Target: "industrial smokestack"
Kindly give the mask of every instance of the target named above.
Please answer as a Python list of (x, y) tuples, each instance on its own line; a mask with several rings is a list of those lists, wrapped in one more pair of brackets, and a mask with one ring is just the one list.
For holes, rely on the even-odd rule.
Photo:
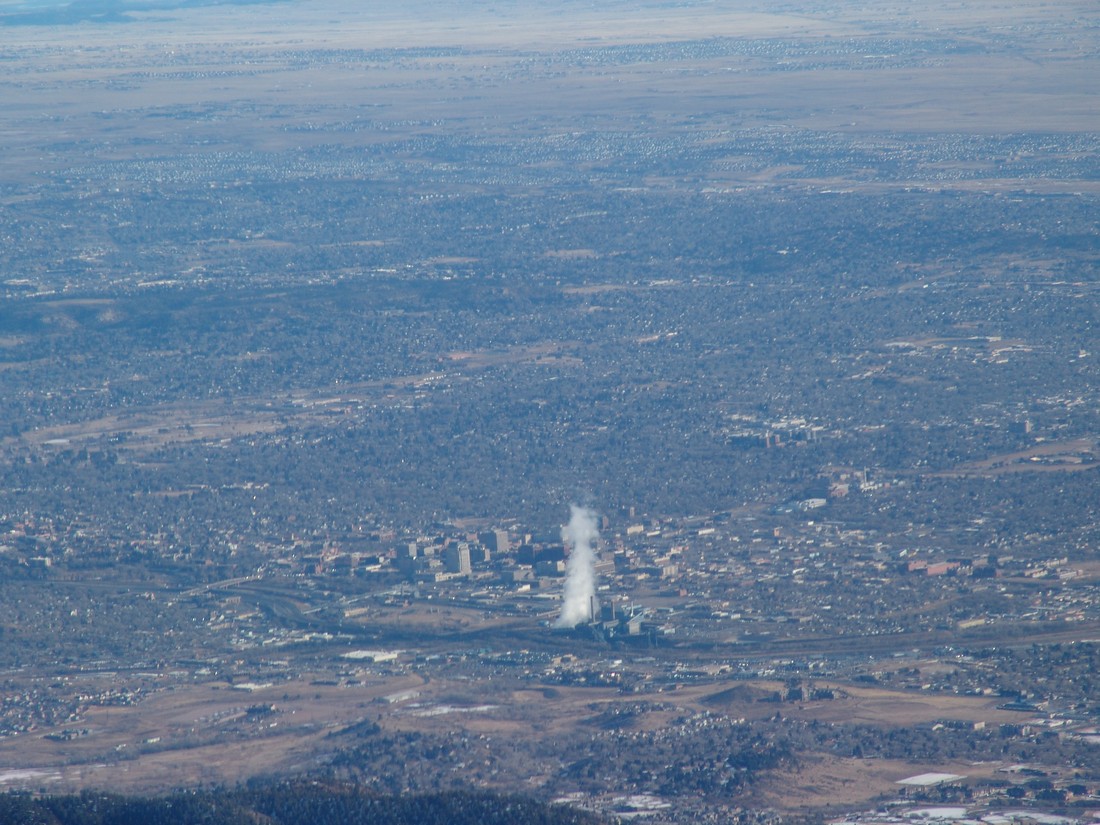
[(584, 622), (595, 619), (597, 607), (595, 592), (595, 558), (593, 545), (598, 538), (597, 517), (593, 510), (571, 504), (571, 515), (569, 523), (562, 530), (562, 540), (572, 548), (566, 567), (566, 579), (561, 613), (554, 627), (559, 628), (572, 628)]

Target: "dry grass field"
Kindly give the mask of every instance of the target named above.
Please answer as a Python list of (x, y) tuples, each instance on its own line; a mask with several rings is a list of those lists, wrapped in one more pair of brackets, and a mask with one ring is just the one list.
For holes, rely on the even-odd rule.
[[(882, 688), (820, 679), (813, 686), (832, 691), (833, 698), (776, 704), (766, 698), (785, 691), (783, 680), (737, 678), (714, 669), (714, 675), (639, 695), (613, 687), (554, 684), (508, 672), (493, 678), (460, 661), (414, 662), (413, 654), (399, 651), (397, 666), (347, 658), (350, 642), (313, 643), (308, 650), (287, 651), (284, 664), (243, 653), (238, 668), (264, 668), (265, 676), (204, 677), (201, 671), (151, 671), (140, 675), (148, 690), (138, 703), (123, 707), (89, 706), (82, 721), (0, 741), (0, 787), (44, 787), (58, 791), (100, 786), (129, 791), (156, 791), (187, 784), (232, 783), (254, 777), (314, 770), (325, 763), (344, 741), (333, 735), (364, 722), (378, 725), (383, 735), (469, 736), (503, 740), (522, 737), (546, 756), (529, 779), (536, 788), (562, 742), (583, 741), (609, 713), (647, 707), (630, 729), (640, 732), (674, 731), (691, 715), (764, 722), (779, 713), (794, 722), (900, 728), (951, 722), (990, 727), (1026, 721), (1028, 713), (996, 709), (1001, 699)], [(786, 773), (754, 790), (759, 803), (788, 808), (864, 803), (888, 792), (901, 777), (935, 769), (970, 775), (996, 767), (928, 765), (919, 761), (861, 760), (807, 754), (793, 775)], [(494, 618), (476, 609), (422, 603), (365, 610), (353, 619), (378, 632), (422, 635), (425, 653), (443, 655), (516, 632), (531, 637), (535, 619)], [(622, 666), (660, 681), (665, 654), (653, 659), (622, 652)], [(114, 684), (114, 673), (83, 674), (89, 692)], [(801, 790), (783, 803), (773, 790), (795, 779)], [(932, 660), (917, 662), (922, 673), (933, 674), (940, 665)], [(503, 771), (497, 782), (506, 790), (516, 777)], [(608, 668), (603, 655), (591, 659), (591, 668)], [(76, 728), (83, 734), (66, 740), (58, 736)], [(573, 661), (584, 666), (592, 651)]]
[[(472, 684), (468, 679), (370, 673), (367, 666), (355, 684), (332, 684), (320, 674), (298, 674), (276, 684), (234, 688), (223, 681), (181, 685), (157, 691), (133, 707), (91, 708), (82, 724), (90, 734), (67, 742), (44, 738), (50, 731), (0, 742), (0, 766), (37, 771), (41, 785), (55, 791), (107, 786), (127, 791), (155, 791), (182, 785), (242, 781), (250, 777), (309, 770), (322, 764), (332, 747), (325, 737), (364, 720), (378, 723), (386, 733), (409, 732), (443, 735), (460, 730), (471, 736), (522, 737), (545, 742), (546, 753), (553, 754), (555, 743), (585, 737), (593, 720), (611, 708), (637, 703), (638, 698), (609, 687), (518, 688), (506, 685)], [(886, 727), (919, 725), (945, 720), (992, 724), (1023, 722), (1027, 714), (996, 709), (994, 698), (938, 696), (819, 682), (836, 691), (837, 699), (780, 706), (784, 717), (833, 724), (852, 723)], [(732, 718), (765, 719), (775, 714), (777, 706), (755, 698), (784, 688), (782, 682), (716, 679), (652, 697), (664, 708), (645, 714), (637, 730), (671, 729), (685, 713), (718, 713)], [(902, 777), (945, 766), (886, 760), (814, 759), (799, 767), (797, 775), (802, 791), (797, 804), (820, 803), (824, 792), (832, 803), (866, 801), (887, 790)], [(249, 714), (250, 706), (273, 704), (278, 711), (270, 716)], [(3, 783), (15, 787), (27, 785), (25, 776), (13, 776)], [(974, 774), (974, 765), (946, 766), (957, 773)], [(867, 781), (852, 784), (862, 770)]]

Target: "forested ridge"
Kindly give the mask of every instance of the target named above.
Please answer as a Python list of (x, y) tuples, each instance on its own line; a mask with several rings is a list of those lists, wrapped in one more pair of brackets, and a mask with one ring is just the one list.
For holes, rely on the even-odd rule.
[(378, 796), (352, 785), (300, 781), (256, 788), (185, 792), (157, 797), (124, 796), (99, 792), (37, 797), (19, 794), (0, 795), (0, 825), (206, 825), (235, 825), (261, 823), (268, 825), (449, 825), (509, 825), (522, 822), (528, 825), (584, 825), (603, 821), (594, 815), (517, 796), (463, 792), (439, 794)]

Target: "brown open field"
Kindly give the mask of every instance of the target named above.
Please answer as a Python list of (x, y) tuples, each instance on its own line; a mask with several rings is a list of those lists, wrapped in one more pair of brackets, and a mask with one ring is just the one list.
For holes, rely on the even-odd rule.
[[(456, 729), (493, 736), (530, 736), (555, 740), (584, 735), (590, 719), (615, 703), (636, 702), (637, 698), (606, 688), (560, 686), (548, 691), (412, 676), (365, 677), (359, 685), (320, 684), (308, 673), (268, 687), (240, 691), (223, 682), (184, 685), (158, 692), (132, 708), (92, 708), (83, 724), (92, 734), (64, 743), (42, 738), (48, 731), (0, 743), (0, 764), (41, 771), (53, 789), (105, 786), (130, 790), (162, 789), (192, 783), (231, 782), (256, 775), (308, 768), (326, 751), (325, 736), (362, 719), (377, 720), (385, 730), (447, 733)], [(993, 724), (1026, 720), (1026, 714), (996, 710), (992, 699), (934, 696), (820, 683), (838, 690), (837, 700), (780, 706), (785, 717), (835, 723), (847, 722), (891, 726), (951, 719)], [(732, 692), (745, 698), (783, 688), (782, 682), (719, 680), (666, 693), (659, 698), (671, 708), (647, 714), (641, 729), (658, 729), (686, 712), (718, 711), (731, 717), (762, 718), (774, 715), (777, 706), (747, 698), (721, 699)], [(848, 786), (848, 779), (861, 769), (870, 770), (879, 783), (846, 792), (864, 800), (905, 776), (923, 769), (918, 763), (811, 760), (804, 768), (816, 780), (801, 780), (810, 801), (819, 782)], [(251, 721), (245, 710), (251, 705), (273, 703), (279, 714)], [(381, 697), (413, 690), (418, 695), (395, 703), (378, 702)]]
[(805, 759), (796, 770), (779, 772), (767, 786), (756, 790), (751, 796), (751, 804), (790, 811), (808, 808), (858, 809), (869, 807), (878, 797), (895, 798), (898, 780), (924, 772), (951, 773), (973, 779), (992, 777), (1000, 765), (994, 762), (947, 762), (931, 765), (895, 760), (870, 760), (814, 755)]
[[(331, 662), (327, 669), (298, 672), (291, 666), (278, 679), (247, 681), (164, 673), (145, 674), (151, 693), (131, 707), (90, 707), (79, 725), (59, 726), (0, 741), (0, 774), (17, 768), (38, 771), (33, 781), (57, 790), (107, 786), (128, 790), (158, 790), (193, 783), (232, 782), (253, 776), (311, 769), (335, 746), (325, 737), (363, 720), (377, 723), (385, 731), (445, 735), (456, 730), (492, 737), (529, 737), (545, 741), (547, 754), (560, 742), (585, 737), (599, 716), (612, 707), (629, 707), (641, 701), (651, 706), (634, 730), (649, 731), (674, 728), (685, 714), (713, 713), (734, 719), (764, 720), (780, 711), (786, 719), (888, 727), (921, 725), (950, 720), (994, 725), (1026, 721), (1028, 714), (996, 709), (999, 699), (935, 694), (817, 680), (814, 686), (834, 690), (835, 699), (777, 704), (763, 699), (786, 688), (781, 680), (746, 680), (721, 674), (642, 695), (621, 692), (615, 687), (548, 685), (508, 678), (472, 680), (466, 668), (446, 665), (422, 668), (380, 666), (341, 659), (349, 643), (317, 646), (310, 660)], [(865, 801), (889, 790), (900, 777), (933, 769), (973, 774), (973, 767), (812, 757), (798, 767), (803, 794), (789, 806)], [(435, 650), (447, 650), (446, 638), (482, 639), (487, 626), (500, 633), (517, 619), (490, 619), (478, 610), (423, 604), (373, 611), (358, 618), (376, 630), (421, 628), (426, 637), (436, 638)], [(64, 742), (44, 737), (77, 726), (89, 733)], [(105, 686), (113, 683), (114, 673), (75, 676)], [(249, 707), (275, 705), (275, 714), (249, 714)], [(20, 774), (0, 783), (23, 787), (29, 781)], [(935, 672), (935, 662), (923, 662), (922, 671)], [(626, 668), (646, 670), (627, 658)], [(853, 782), (865, 770), (864, 783)]]
[[(197, 783), (232, 782), (254, 776), (309, 767), (320, 741), (334, 730), (377, 713), (375, 701), (388, 694), (419, 688), (424, 681), (416, 676), (377, 677), (356, 685), (316, 684), (316, 674), (305, 674), (271, 686), (236, 690), (224, 681), (174, 686), (159, 691), (131, 707), (92, 707), (78, 727), (89, 729), (90, 735), (63, 742), (43, 738), (52, 731), (44, 730), (11, 740), (0, 740), (0, 765), (43, 771), (55, 777), (48, 786), (56, 790), (86, 787), (110, 787), (122, 790), (159, 790)], [(276, 704), (279, 714), (265, 720), (248, 720), (247, 707), (269, 703)]]

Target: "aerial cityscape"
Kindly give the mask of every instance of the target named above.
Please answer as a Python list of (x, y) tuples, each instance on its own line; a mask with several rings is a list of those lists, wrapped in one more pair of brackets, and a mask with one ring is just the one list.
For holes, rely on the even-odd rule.
[(0, 814), (0, 822), (564, 822), (1076, 825), (1100, 818), (1100, 86), (1100, 8), (1091, 2), (642, 0), (428, 3), (274, 0), (0, 0)]

